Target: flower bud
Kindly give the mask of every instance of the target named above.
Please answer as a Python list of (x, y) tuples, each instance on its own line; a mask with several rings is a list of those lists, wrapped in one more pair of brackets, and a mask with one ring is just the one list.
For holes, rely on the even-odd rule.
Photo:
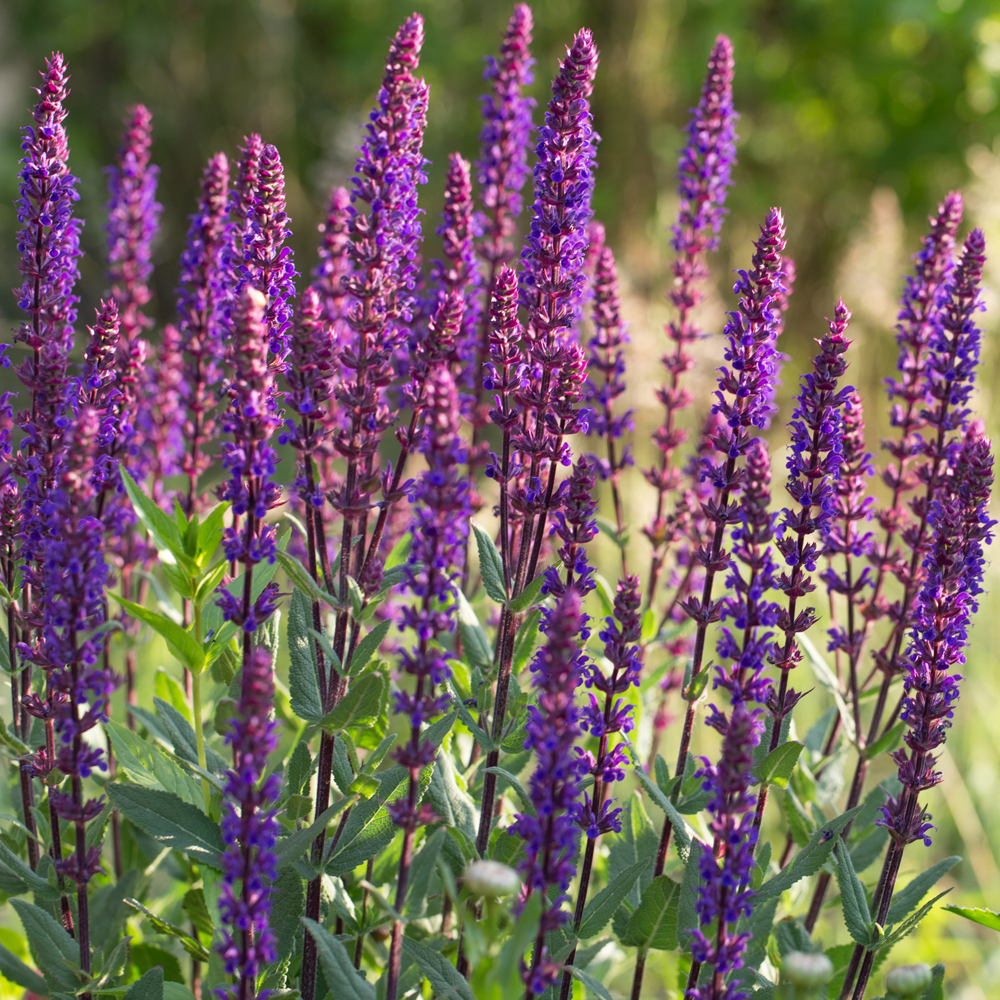
[(804, 987), (814, 987), (824, 985), (832, 978), (834, 970), (831, 960), (823, 953), (806, 953), (794, 951), (787, 954), (784, 959), (781, 967), (782, 977), (795, 986)]
[(521, 886), (520, 878), (515, 870), (501, 863), (488, 860), (481, 860), (470, 863), (465, 870), (464, 883), (471, 893), (478, 896), (498, 897), (512, 894), (518, 892)]
[(895, 968), (887, 974), (885, 981), (887, 994), (896, 997), (912, 997), (921, 994), (931, 983), (933, 978), (931, 969), (926, 963), (919, 963)]

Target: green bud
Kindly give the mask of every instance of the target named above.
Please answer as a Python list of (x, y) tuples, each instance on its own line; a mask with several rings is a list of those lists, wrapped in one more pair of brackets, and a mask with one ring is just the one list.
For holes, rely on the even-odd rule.
[(911, 997), (919, 995), (931, 984), (933, 976), (931, 968), (926, 963), (919, 963), (895, 968), (887, 974), (885, 981), (887, 993), (900, 997)]
[(825, 985), (832, 977), (834, 970), (831, 960), (823, 953), (806, 953), (793, 951), (786, 955), (781, 966), (782, 977), (793, 985), (803, 987), (812, 987)]
[(513, 894), (520, 890), (521, 882), (517, 872), (506, 865), (491, 860), (479, 860), (469, 864), (465, 870), (464, 879), (465, 887), (474, 895), (494, 898)]

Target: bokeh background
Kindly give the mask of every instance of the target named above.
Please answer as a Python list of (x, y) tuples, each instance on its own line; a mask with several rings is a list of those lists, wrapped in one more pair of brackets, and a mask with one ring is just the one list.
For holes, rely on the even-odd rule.
[[(636, 408), (638, 464), (648, 461), (668, 270), (668, 228), (676, 206), (673, 177), (686, 111), (695, 101), (712, 39), (722, 30), (733, 39), (737, 62), (735, 97), (741, 116), (739, 166), (703, 323), (716, 332), (731, 301), (729, 271), (748, 262), (749, 242), (769, 205), (782, 205), (799, 274), (783, 344), (790, 357), (781, 398), (784, 405), (839, 294), (855, 312), (851, 377), (865, 397), (871, 449), (887, 428), (881, 379), (894, 365), (893, 320), (903, 275), (929, 213), (945, 191), (959, 186), (967, 197), (967, 221), (985, 227), (989, 245), (1000, 247), (1000, 3), (978, 0), (537, 0), (535, 97), (543, 105), (557, 60), (576, 27), (591, 27), (603, 54), (592, 106), (602, 141), (595, 204), (620, 261), (632, 343), (628, 403)], [(82, 179), (79, 214), (85, 218), (81, 319), (87, 318), (103, 289), (103, 168), (113, 156), (122, 117), (129, 104), (140, 100), (153, 111), (163, 217), (151, 308), (160, 325), (171, 318), (179, 252), (203, 161), (218, 148), (233, 154), (243, 134), (256, 129), (282, 150), (298, 266), (305, 273), (315, 264), (316, 227), (330, 186), (348, 179), (360, 130), (378, 83), (387, 39), (414, 6), (427, 18), (427, 40), (422, 63), (432, 94), (425, 151), (433, 162), (423, 200), (430, 258), (447, 152), (476, 157), (483, 54), (494, 51), (510, 6), (503, 0), (5, 0), (0, 5), (0, 276), (0, 328), (17, 322), (10, 288), (17, 283), (14, 209), (20, 134), (41, 60), (55, 47), (66, 53), (74, 77), (68, 124), (74, 172)], [(932, 849), (911, 848), (912, 868), (956, 852), (966, 859), (950, 875), (954, 901), (1000, 909), (1000, 682), (995, 663), (1000, 641), (1000, 586), (993, 570), (993, 591), (979, 614), (963, 695), (942, 765), (947, 780), (933, 794), (932, 810), (940, 830)], [(893, 958), (949, 963), (949, 997), (977, 1000), (1000, 995), (1000, 936), (937, 910)], [(989, 291), (980, 408), (994, 432), (1000, 301)], [(707, 340), (695, 381), (701, 403), (707, 397), (720, 344)], [(642, 524), (650, 502), (639, 476), (626, 492), (633, 524)], [(1000, 251), (990, 266), (988, 284), (1000, 289)], [(662, 996), (673, 985), (664, 962)]]

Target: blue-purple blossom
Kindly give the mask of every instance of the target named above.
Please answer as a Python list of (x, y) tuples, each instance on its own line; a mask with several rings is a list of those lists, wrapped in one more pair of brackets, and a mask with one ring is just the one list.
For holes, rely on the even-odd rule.
[(632, 409), (619, 413), (615, 412), (615, 403), (626, 390), (624, 347), (629, 341), (620, 313), (618, 280), (613, 250), (603, 245), (596, 257), (592, 287), (592, 318), (595, 332), (590, 342), (589, 377), (584, 396), (592, 411), (588, 432), (606, 439), (607, 457), (600, 462), (601, 477), (616, 482), (622, 471), (632, 463), (631, 448), (628, 444), (620, 452), (616, 443), (626, 432), (634, 429)]
[(491, 82), (491, 92), (481, 97), (483, 125), (480, 137), (481, 151), (476, 166), (482, 209), (483, 239), (479, 248), (483, 258), (494, 267), (510, 261), (514, 252), (511, 240), (522, 208), (521, 190), (527, 177), (527, 155), (535, 101), (523, 92), (533, 81), (532, 67), (534, 62), (529, 53), (532, 36), (532, 13), (527, 4), (519, 3), (515, 7), (507, 26), (498, 57), (487, 57), (484, 79)]
[(276, 876), (278, 864), (274, 849), (280, 827), (274, 814), (281, 784), (278, 776), (268, 772), (269, 756), (277, 749), (278, 739), (272, 713), (275, 697), (274, 674), (269, 651), (258, 646), (244, 659), (239, 700), (224, 737), (233, 750), (233, 767), (226, 775), (221, 833), (226, 847), (222, 857), (223, 877), (218, 906), (224, 925), (218, 950), (223, 959), (226, 973), (237, 978), (236, 984), (216, 988), (215, 994), (224, 1000), (251, 1000), (267, 996), (267, 990), (257, 994), (256, 979), (263, 966), (275, 959), (277, 943), (269, 923), (273, 880)]
[(688, 143), (680, 154), (678, 166), (679, 206), (671, 243), (676, 255), (671, 267), (675, 282), (668, 295), (678, 314), (664, 328), (672, 349), (661, 359), (670, 380), (656, 391), (663, 410), (663, 419), (652, 438), (661, 454), (658, 465), (644, 471), (645, 478), (657, 490), (657, 504), (654, 516), (643, 532), (654, 545), (653, 579), (650, 585), (655, 589), (665, 545), (669, 543), (670, 523), (665, 499), (680, 483), (680, 472), (672, 463), (673, 452), (688, 438), (685, 430), (677, 426), (677, 414), (691, 404), (691, 394), (682, 384), (682, 376), (696, 364), (689, 347), (705, 336), (692, 315), (704, 296), (702, 286), (709, 276), (707, 254), (716, 250), (735, 158), (735, 124), (738, 117), (733, 107), (732, 90), (734, 63), (730, 40), (720, 34), (712, 48), (698, 106), (693, 110), (687, 127)]
[(325, 319), (331, 324), (336, 342), (340, 342), (346, 331), (345, 320), (350, 301), (345, 284), (345, 279), (351, 270), (349, 251), (348, 211), (350, 204), (350, 193), (345, 187), (337, 186), (331, 190), (326, 216), (317, 228), (322, 237), (318, 250), (318, 263), (313, 272), (315, 280), (313, 284), (322, 298)]
[[(816, 589), (811, 575), (822, 552), (822, 540), (837, 513), (837, 488), (843, 453), (843, 409), (853, 389), (837, 385), (847, 366), (844, 356), (849, 344), (845, 334), (852, 314), (839, 301), (827, 333), (820, 341), (820, 351), (813, 359), (813, 371), (802, 376), (800, 390), (789, 427), (793, 435), (787, 463), (788, 472), (787, 490), (795, 506), (783, 509), (777, 532), (777, 545), (786, 565), (777, 586), (788, 598), (787, 610), (782, 611), (778, 625), (784, 636), (784, 645), (774, 658), (775, 665), (786, 675), (802, 658), (794, 636), (809, 629), (816, 620), (815, 609), (797, 609), (799, 599)], [(783, 717), (792, 706), (785, 704), (777, 710)], [(782, 695), (787, 683), (782, 677)], [(809, 539), (816, 534), (821, 536), (814, 541)]]
[(168, 335), (181, 355), (182, 375), (178, 388), (185, 415), (181, 424), (186, 447), (182, 449), (181, 468), (189, 480), (188, 497), (189, 509), (196, 503), (198, 478), (208, 467), (210, 459), (207, 449), (215, 435), (216, 386), (221, 379), (228, 338), (227, 306), (231, 292), (223, 258), (226, 247), (229, 164), (225, 154), (219, 153), (211, 157), (203, 171), (197, 208), (190, 218), (186, 243), (180, 259), (180, 279), (177, 295), (177, 328)]
[(579, 594), (570, 587), (546, 614), (542, 629), (547, 639), (530, 664), (538, 703), (529, 707), (525, 747), (535, 751), (537, 763), (529, 783), (529, 793), (537, 815), (519, 813), (510, 831), (525, 840), (525, 858), (520, 867), (527, 894), (542, 893), (544, 901), (538, 936), (530, 968), (522, 966), (522, 975), (529, 994), (540, 995), (558, 979), (559, 967), (545, 945), (546, 936), (563, 925), (569, 916), (563, 908), (576, 868), (579, 840), (576, 818), (579, 811), (579, 785), (585, 765), (574, 748), (582, 729), (574, 695), (583, 678), (585, 656), (580, 649), (578, 637), (584, 619)]
[(924, 564), (925, 578), (914, 607), (912, 634), (906, 657), (901, 718), (907, 725), (906, 746), (893, 753), (903, 790), (899, 797), (889, 797), (879, 823), (888, 828), (891, 837), (902, 846), (922, 838), (930, 846), (930, 816), (918, 801), (919, 794), (942, 781), (934, 752), (944, 743), (951, 724), (961, 676), (956, 671), (964, 662), (971, 616), (977, 610), (984, 569), (984, 547), (992, 541), (994, 522), (988, 514), (993, 478), (993, 459), (991, 444), (979, 422), (972, 423), (954, 456), (952, 474), (946, 477), (928, 515), (932, 538)]
[(418, 809), (414, 789), (421, 769), (434, 761), (437, 752), (432, 743), (421, 740), (421, 725), (445, 709), (451, 698), (444, 687), (451, 675), (451, 654), (439, 646), (440, 638), (454, 631), (458, 608), (455, 590), (460, 577), (468, 534), (469, 514), (469, 485), (462, 473), (465, 451), (461, 436), (457, 387), (446, 365), (438, 363), (426, 375), (425, 429), (422, 449), (428, 468), (410, 488), (412, 544), (402, 585), (415, 599), (403, 608), (399, 622), (401, 629), (414, 631), (418, 645), (401, 653), (401, 669), (415, 680), (414, 691), (400, 690), (395, 695), (396, 711), (408, 717), (410, 737), (394, 754), (410, 773), (410, 793), (388, 806), (393, 822), (411, 831), (428, 820), (429, 811)]
[[(556, 498), (558, 509), (553, 512), (551, 534), (557, 535), (563, 543), (557, 551), (557, 560), (545, 570), (542, 594), (559, 597), (571, 586), (581, 598), (595, 589), (594, 571), (588, 559), (585, 547), (598, 533), (597, 523), (594, 516), (597, 508), (594, 492), (596, 483), (597, 463), (589, 456), (582, 456), (575, 462), (571, 475), (560, 485)], [(584, 627), (584, 639), (589, 635), (589, 628)]]
[(741, 1000), (750, 994), (734, 984), (722, 981), (726, 974), (742, 967), (744, 954), (751, 935), (735, 929), (740, 919), (751, 914), (754, 891), (749, 887), (757, 836), (753, 821), (755, 796), (751, 794), (754, 747), (760, 742), (761, 727), (757, 710), (750, 710), (743, 701), (734, 703), (730, 717), (718, 716), (714, 723), (722, 731), (723, 741), (719, 763), (713, 764), (705, 758), (699, 773), (703, 788), (710, 796), (707, 804), (714, 844), (699, 844), (699, 873), (702, 880), (695, 905), (701, 926), (694, 931), (690, 954), (696, 962), (713, 965), (714, 983), (688, 991), (690, 1000)]
[(245, 227), (241, 236), (242, 262), (236, 269), (236, 295), (248, 283), (266, 296), (265, 323), (271, 351), (278, 359), (283, 359), (287, 350), (287, 332), (292, 322), (295, 300), (295, 272), (292, 249), (285, 244), (291, 233), (286, 207), (284, 173), (277, 147), (269, 144), (262, 148), (256, 166), (256, 175), (246, 212)]
[(70, 781), (68, 789), (50, 791), (53, 810), (63, 821), (76, 825), (76, 853), (55, 863), (60, 874), (78, 883), (82, 903), (86, 884), (101, 869), (99, 847), (86, 848), (84, 826), (101, 812), (104, 799), (86, 799), (81, 784), (96, 770), (107, 771), (105, 752), (87, 743), (83, 735), (107, 720), (108, 704), (116, 680), (101, 658), (103, 640), (92, 631), (105, 620), (105, 591), (110, 575), (104, 556), (104, 526), (96, 513), (102, 473), (99, 464), (101, 416), (85, 402), (67, 416), (65, 446), (40, 514), (46, 530), (39, 565), (33, 580), (39, 588), (42, 619), (39, 642), (33, 647), (21, 644), (21, 654), (46, 671), (49, 717), (53, 718), (57, 741), (54, 764)]
[(576, 35), (552, 87), (553, 95), (538, 133), (530, 229), (521, 254), (520, 292), (530, 318), (530, 336), (550, 346), (576, 338), (580, 304), (585, 284), (584, 262), (586, 257), (598, 137), (593, 129), (589, 100), (598, 64), (598, 53), (590, 30), (583, 29)]
[[(280, 488), (273, 480), (278, 459), (270, 439), (281, 423), (273, 372), (267, 363), (268, 339), (266, 335), (264, 295), (248, 284), (242, 291), (236, 305), (231, 359), (234, 371), (230, 390), (231, 403), (223, 419), (223, 430), (233, 438), (223, 444), (223, 464), (228, 474), (219, 498), (230, 501), (238, 524), (226, 529), (224, 548), (228, 560), (249, 566), (264, 561), (273, 562), (275, 558), (275, 526), (262, 523), (268, 511), (279, 500)], [(249, 632), (270, 612), (263, 606), (237, 612), (230, 602), (229, 590), (221, 588), (220, 603), (227, 617)], [(273, 599), (273, 594), (266, 588), (259, 600)]]
[(156, 202), (156, 189), (160, 169), (150, 163), (150, 149), (152, 142), (152, 115), (142, 104), (132, 107), (126, 117), (125, 128), (115, 165), (107, 168), (109, 193), (107, 233), (108, 243), (108, 271), (121, 320), (122, 350), (127, 350), (141, 333), (152, 325), (152, 320), (141, 309), (152, 298), (148, 283), (153, 271), (151, 255), (152, 243), (158, 231), (162, 205)]

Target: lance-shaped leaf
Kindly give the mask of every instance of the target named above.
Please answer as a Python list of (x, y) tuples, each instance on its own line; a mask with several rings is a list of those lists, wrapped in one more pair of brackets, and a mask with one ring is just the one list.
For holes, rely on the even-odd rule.
[(43, 972), (44, 977), (51, 990), (55, 992), (75, 993), (80, 985), (78, 974), (80, 953), (78, 944), (49, 912), (18, 898), (12, 898), (8, 901), (14, 908), (23, 926), (34, 961)]
[(318, 923), (306, 917), (302, 917), (302, 922), (308, 932), (316, 942), (317, 953), (327, 985), (340, 1000), (375, 1000), (376, 992), (374, 985), (368, 982), (354, 966), (343, 944)]
[(44, 979), (34, 970), (27, 965), (16, 955), (0, 943), (0, 975), (10, 981), (39, 996), (48, 996), (48, 987)]
[(945, 874), (963, 859), (959, 856), (950, 856), (937, 863), (915, 878), (904, 888), (893, 895), (886, 923), (890, 925), (900, 922), (918, 906), (925, 895), (937, 882)]
[(355, 680), (333, 710), (322, 719), (321, 726), (330, 733), (368, 724), (378, 718), (386, 685), (385, 677), (373, 671)]
[(614, 876), (604, 888), (588, 902), (584, 910), (577, 936), (583, 941), (598, 935), (612, 918), (633, 887), (649, 864), (650, 859), (646, 858)]
[(409, 938), (403, 938), (403, 953), (417, 965), (425, 978), (430, 982), (433, 995), (440, 998), (451, 998), (456, 997), (460, 1000), (476, 1000), (468, 983), (451, 962), (438, 952)]
[(127, 897), (124, 902), (133, 909), (145, 915), (156, 931), (176, 938), (187, 953), (201, 961), (208, 961), (210, 954), (208, 949), (196, 939), (181, 928), (163, 919), (137, 900)]
[(504, 579), (502, 560), (491, 535), (480, 525), (472, 519), (471, 523), (476, 541), (480, 565), (480, 571), (484, 586), (489, 596), (499, 604), (507, 604), (508, 596)]
[(677, 947), (678, 906), (682, 887), (664, 874), (653, 879), (643, 894), (639, 906), (630, 917), (627, 927), (625, 943), (637, 946), (641, 953), (651, 949), (660, 950), (671, 950)]
[(872, 921), (864, 888), (856, 874), (851, 858), (850, 852), (844, 843), (840, 842), (835, 852), (837, 880), (841, 893), (841, 906), (847, 928), (852, 938), (859, 944), (866, 946), (871, 942)]
[(301, 589), (295, 589), (292, 594), (288, 614), (287, 637), (290, 661), (289, 670), (289, 688), (292, 711), (300, 718), (309, 722), (319, 722), (323, 717), (323, 707), (320, 695), (317, 664), (312, 629), (312, 605)]
[(463, 652), (465, 656), (472, 665), (487, 669), (492, 665), (492, 648), (474, 610), (459, 586), (453, 590), (457, 598), (457, 617)]
[(992, 930), (1000, 931), (1000, 914), (986, 908), (973, 908), (954, 905), (945, 905), (943, 909), (961, 916), (973, 922)]
[(153, 611), (119, 596), (118, 601), (131, 616), (147, 624), (163, 637), (174, 656), (188, 669), (195, 673), (201, 673), (204, 668), (206, 656), (205, 651), (192, 634), (166, 616)]
[(801, 752), (804, 748), (804, 744), (791, 741), (785, 743), (769, 753), (764, 759), (754, 766), (752, 774), (762, 784), (768, 785), (773, 784), (786, 789)]
[(371, 630), (358, 644), (351, 658), (346, 672), (348, 676), (354, 676), (361, 672), (378, 650), (392, 624), (391, 619), (385, 619), (374, 626)]
[(164, 994), (164, 971), (162, 966), (155, 966), (144, 973), (140, 979), (130, 985), (122, 1000), (163, 1000)]
[(297, 558), (282, 549), (278, 549), (276, 554), (278, 562), (294, 586), (306, 594), (310, 601), (316, 601), (336, 609), (341, 609), (340, 602), (318, 585), (309, 572)]

